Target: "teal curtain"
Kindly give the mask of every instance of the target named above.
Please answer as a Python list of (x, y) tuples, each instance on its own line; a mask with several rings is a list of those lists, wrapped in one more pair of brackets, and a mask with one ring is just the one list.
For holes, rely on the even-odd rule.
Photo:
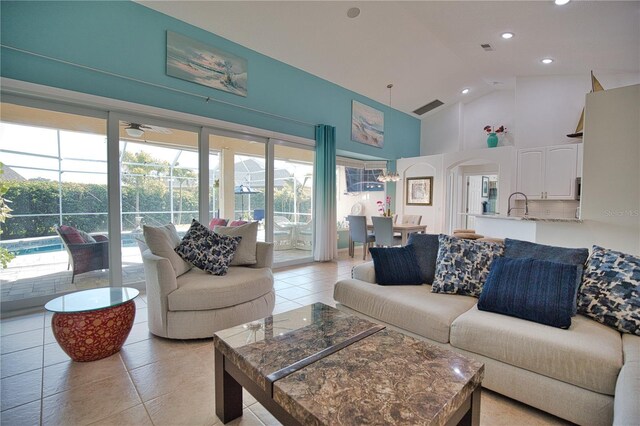
[(335, 127), (327, 125), (317, 125), (315, 130), (316, 150), (314, 182), (314, 211), (315, 221), (314, 260), (319, 261), (331, 261), (337, 257), (336, 189), (336, 154)]

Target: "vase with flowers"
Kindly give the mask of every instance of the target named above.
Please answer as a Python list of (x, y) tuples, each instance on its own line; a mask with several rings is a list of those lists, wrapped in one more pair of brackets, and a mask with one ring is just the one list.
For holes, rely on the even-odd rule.
[(487, 142), (488, 148), (492, 148), (497, 146), (499, 140), (498, 135), (501, 135), (507, 132), (506, 128), (502, 125), (499, 127), (493, 127), (488, 125), (484, 127), (484, 132), (488, 135)]
[(391, 204), (391, 200), (390, 196), (387, 196), (385, 202), (381, 201), (377, 201), (378, 211), (382, 216), (387, 217), (391, 217), (391, 212), (390, 208)]

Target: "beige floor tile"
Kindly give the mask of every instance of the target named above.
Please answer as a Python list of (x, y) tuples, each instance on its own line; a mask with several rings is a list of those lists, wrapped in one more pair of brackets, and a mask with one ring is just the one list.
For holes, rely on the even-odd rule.
[(135, 314), (134, 324), (145, 322), (148, 322), (147, 309), (145, 306), (144, 308), (140, 308), (136, 309), (136, 316)]
[(106, 418), (140, 404), (140, 399), (129, 377), (120, 375), (112, 377), (101, 381), (79, 386), (67, 391), (55, 394), (43, 399), (43, 425), (62, 425), (89, 424)]
[(203, 359), (194, 351), (190, 352), (177, 355), (131, 370), (130, 374), (141, 397), (144, 402), (172, 392), (176, 389), (203, 377), (207, 377), (211, 381), (213, 381), (213, 365), (207, 366)]
[[(0, 408), (2, 411), (41, 399), (42, 370), (38, 369), (32, 371), (12, 376), (1, 380), (0, 385)], [(1, 417), (5, 416), (3, 412)]]
[(261, 404), (257, 403), (249, 407), (249, 409), (264, 425), (269, 426), (278, 426), (282, 424), (265, 408)]
[(57, 343), (46, 344), (44, 347), (44, 367), (64, 362), (72, 360), (62, 349)]
[(43, 378), (43, 396), (47, 397), (53, 394), (75, 388), (86, 384), (103, 380), (111, 377), (126, 376), (127, 372), (123, 362), (118, 353), (106, 358), (91, 362), (77, 362), (69, 361), (45, 367)]
[(309, 290), (311, 294), (325, 291), (333, 291), (334, 286), (336, 281), (313, 281), (308, 283), (300, 285), (300, 287)]
[(306, 289), (298, 287), (291, 287), (278, 292), (277, 291), (277, 296), (290, 300), (294, 300), (301, 297), (307, 296), (312, 293)]
[(90, 425), (93, 426), (123, 426), (127, 425), (134, 426), (154, 426), (143, 404), (141, 404), (128, 409), (97, 422)]
[(5, 426), (37, 426), (40, 424), (41, 404), (41, 400), (36, 400), (36, 401), (26, 404), (4, 411), (0, 415), (0, 425)]
[(312, 278), (306, 275), (298, 275), (300, 276), (286, 277), (281, 280), (283, 281), (296, 286), (309, 283), (312, 279)]
[(33, 370), (42, 368), (43, 358), (43, 351), (42, 346), (32, 348), (18, 351), (3, 355), (0, 358), (0, 376), (3, 378)]
[(131, 370), (152, 363), (164, 358), (168, 358), (182, 352), (185, 348), (183, 341), (166, 339), (157, 337), (153, 337), (149, 339), (123, 346), (120, 352), (120, 354), (128, 370)]
[(243, 390), (243, 404), (248, 407), (252, 406), (252, 405), (257, 403), (257, 401), (249, 392), (244, 389)]
[(291, 301), (284, 301), (286, 302), (279, 303), (275, 305), (274, 309), (273, 314), (276, 314), (285, 312), (296, 309), (302, 306), (301, 304)]
[(200, 378), (175, 388), (173, 392), (159, 396), (144, 403), (153, 422), (156, 426), (165, 425), (211, 425), (216, 423), (213, 376)]
[(154, 336), (148, 331), (148, 322), (142, 322), (140, 323), (134, 324), (124, 344), (127, 345), (145, 340), (152, 338)]
[(0, 332), (2, 336), (34, 330), (43, 328), (44, 324), (44, 313), (37, 313), (11, 318), (3, 319), (0, 323)]
[(276, 291), (285, 290), (283, 289), (294, 287), (295, 285), (282, 280), (277, 280), (277, 278), (274, 282), (274, 288)]
[(4, 354), (34, 347), (43, 345), (43, 329), (42, 328), (34, 330), (5, 336), (3, 336), (0, 340), (1, 353)]
[(44, 330), (44, 344), (46, 345), (52, 343), (56, 343), (56, 340), (51, 327), (45, 327)]
[(570, 425), (572, 424), (554, 416), (491, 391), (483, 389), (481, 403), (481, 415), (480, 424), (483, 426), (509, 426), (520, 425), (535, 426)]
[[(239, 418), (232, 421), (226, 424), (225, 426), (263, 426), (262, 422), (261, 422), (249, 408), (245, 408), (243, 411), (243, 415)], [(219, 421), (219, 419), (215, 418)]]

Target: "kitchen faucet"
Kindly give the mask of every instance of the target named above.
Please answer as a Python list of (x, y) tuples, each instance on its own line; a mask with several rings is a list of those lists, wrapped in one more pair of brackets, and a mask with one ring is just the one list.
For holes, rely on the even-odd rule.
[(527, 216), (528, 214), (528, 200), (527, 195), (521, 192), (515, 192), (511, 194), (510, 195), (508, 201), (508, 208), (507, 217), (508, 215), (509, 217), (512, 210), (523, 209), (521, 208), (515, 207), (511, 207), (511, 199), (514, 195), (518, 195), (518, 194), (523, 196), (525, 200), (525, 208), (524, 206), (525, 214), (523, 215)]

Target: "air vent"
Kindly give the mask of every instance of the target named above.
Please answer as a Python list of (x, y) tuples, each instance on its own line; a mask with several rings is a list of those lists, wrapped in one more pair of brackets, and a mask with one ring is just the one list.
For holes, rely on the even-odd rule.
[(441, 101), (437, 99), (413, 111), (414, 113), (418, 115), (422, 115), (444, 104)]
[(485, 44), (481, 44), (481, 47), (486, 51), (494, 51), (493, 47), (489, 44), (487, 43)]

